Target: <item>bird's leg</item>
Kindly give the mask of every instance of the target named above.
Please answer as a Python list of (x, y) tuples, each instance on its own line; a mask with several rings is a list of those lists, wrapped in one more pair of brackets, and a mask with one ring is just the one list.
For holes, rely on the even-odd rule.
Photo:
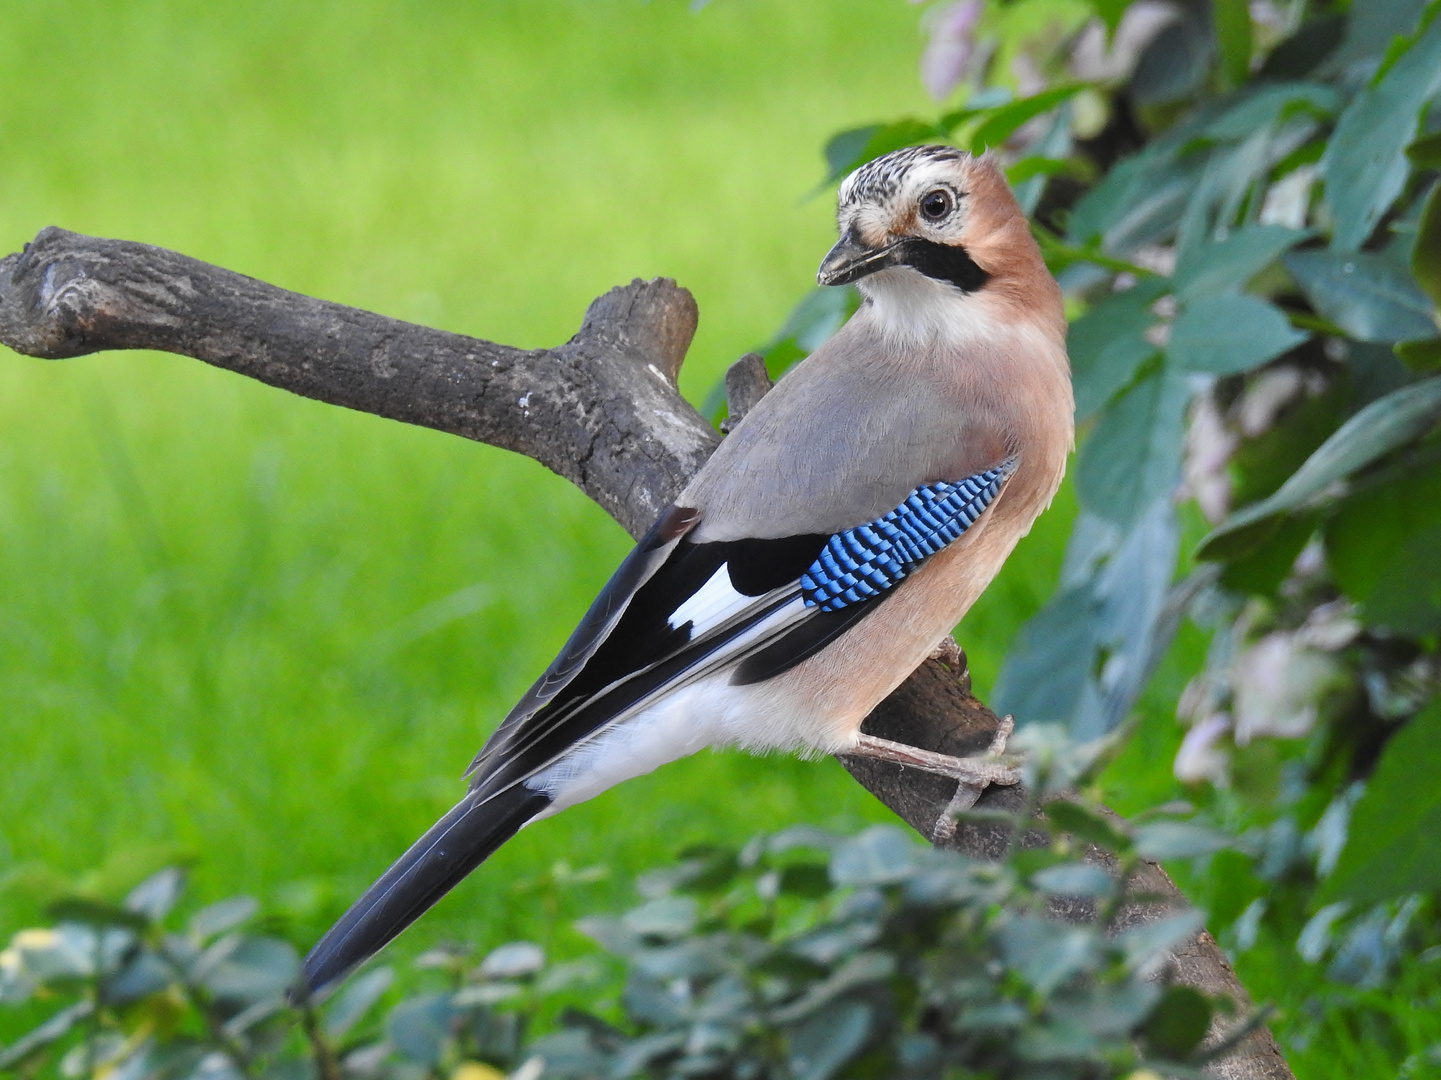
[(988, 785), (1010, 786), (1019, 783), (1022, 775), (1014, 760), (999, 760), (1014, 729), (1014, 719), (1009, 715), (1001, 718), (997, 732), (984, 757), (959, 757), (943, 754), (864, 734), (860, 735), (857, 745), (846, 753), (910, 766), (956, 779), (958, 783), (956, 792), (937, 821), (935, 828), (937, 840), (947, 838), (955, 829), (954, 816), (973, 806)]
[(1013, 761), (987, 759), (1001, 756), (1014, 726), (1013, 720), (1008, 716), (1002, 720), (997, 733), (984, 757), (957, 757), (915, 747), (862, 733), (854, 747), (844, 752), (849, 755), (868, 757), (905, 765), (957, 779), (963, 783), (983, 788), (990, 784), (1009, 786), (1020, 782), (1020, 771)]

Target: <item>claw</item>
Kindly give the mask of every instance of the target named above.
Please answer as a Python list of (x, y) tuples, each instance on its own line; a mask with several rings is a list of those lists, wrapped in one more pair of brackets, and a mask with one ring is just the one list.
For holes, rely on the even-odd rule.
[(972, 808), (988, 785), (1011, 786), (1020, 782), (1021, 772), (1014, 759), (1002, 758), (1007, 742), (1014, 729), (1014, 719), (1009, 715), (1001, 719), (998, 730), (989, 747), (987, 758), (958, 757), (939, 753), (863, 734), (849, 754), (894, 762), (953, 778), (959, 786), (934, 826), (933, 841), (945, 840), (955, 833), (955, 815)]

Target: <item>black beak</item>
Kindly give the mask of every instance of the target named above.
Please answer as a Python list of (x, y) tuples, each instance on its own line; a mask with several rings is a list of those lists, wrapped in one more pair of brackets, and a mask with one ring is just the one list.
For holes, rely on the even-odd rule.
[(857, 235), (854, 230), (848, 230), (822, 261), (817, 276), (818, 283), (827, 287), (848, 284), (896, 263), (895, 255), (900, 244), (893, 244), (880, 248), (868, 247)]

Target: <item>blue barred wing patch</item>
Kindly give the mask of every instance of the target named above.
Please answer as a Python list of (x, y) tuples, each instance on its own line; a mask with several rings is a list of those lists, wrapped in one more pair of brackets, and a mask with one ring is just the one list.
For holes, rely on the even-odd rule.
[(1009, 462), (957, 482), (921, 485), (902, 504), (879, 519), (832, 535), (817, 559), (800, 578), (804, 604), (830, 612), (872, 598), (895, 586), (929, 557), (961, 536), (977, 519), (995, 497), (1014, 466)]

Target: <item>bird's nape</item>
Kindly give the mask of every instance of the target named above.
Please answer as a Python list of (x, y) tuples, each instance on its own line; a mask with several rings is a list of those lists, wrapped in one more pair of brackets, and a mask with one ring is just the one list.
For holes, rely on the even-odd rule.
[(312, 995), (339, 980), (390, 942), (511, 837), (526, 823), (550, 805), (550, 799), (519, 784), (480, 802), (469, 794), (414, 843), (349, 909), (310, 952), (303, 963), (301, 994)]

